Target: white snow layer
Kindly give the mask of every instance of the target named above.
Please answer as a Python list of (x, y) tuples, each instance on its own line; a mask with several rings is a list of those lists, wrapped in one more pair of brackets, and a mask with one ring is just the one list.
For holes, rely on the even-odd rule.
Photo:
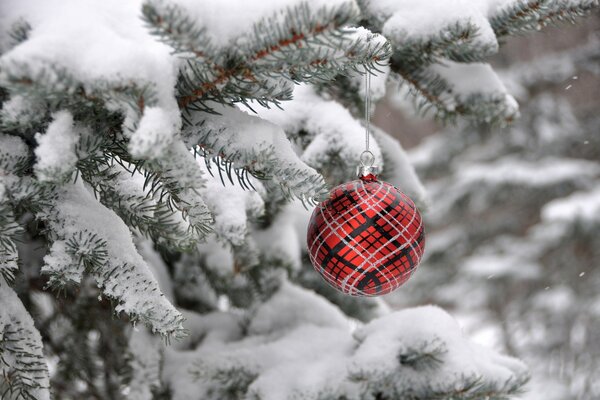
[[(454, 46), (469, 54), (476, 54), (480, 57), (492, 55), (498, 51), (499, 45), (490, 20), (507, 7), (518, 4), (518, 0), (433, 0), (429, 1), (411, 0), (363, 0), (365, 12), (380, 23), (383, 35), (392, 41), (395, 48), (400, 49), (404, 47), (410, 49), (416, 45), (425, 45), (432, 37), (438, 40), (452, 40)], [(452, 111), (469, 96), (476, 94), (493, 95), (503, 100), (503, 110), (506, 118), (518, 116), (518, 105), (515, 99), (507, 93), (506, 89), (496, 74), (488, 64), (478, 63), (458, 63), (436, 54), (441, 60), (427, 67), (426, 73), (442, 78), (447, 83), (450, 89), (439, 96), (444, 108)], [(467, 37), (461, 34), (465, 29), (472, 32)]]
[(418, 0), (401, 0), (397, 1), (383, 0), (372, 0), (368, 4), (374, 12), (380, 15), (380, 19), (386, 19), (382, 29), (383, 34), (391, 39), (401, 43), (406, 40), (417, 38), (423, 38), (437, 34), (440, 30), (457, 24), (464, 25), (468, 23), (475, 25), (479, 34), (475, 40), (479, 43), (497, 48), (498, 44), (495, 35), (486, 15), (486, 10), (482, 9), (480, 2), (463, 0), (436, 0), (425, 2)]
[(288, 204), (286, 208), (282, 210), (270, 226), (266, 229), (261, 229), (253, 231), (253, 236), (260, 251), (266, 262), (275, 265), (284, 265), (289, 266), (293, 269), (298, 270), (302, 267), (302, 250), (306, 248), (306, 244), (301, 242), (301, 238), (305, 238), (305, 232), (300, 233), (296, 230), (295, 219), (294, 215), (289, 212), (294, 206), (300, 205), (299, 200), (292, 204)]
[[(18, 20), (27, 21), (32, 27), (28, 40), (7, 51), (0, 60), (3, 74), (24, 73), (35, 76), (49, 67), (64, 69), (78, 81), (83, 83), (87, 91), (99, 88), (135, 85), (139, 88), (150, 87), (154, 92), (155, 105), (146, 108), (140, 120), (127, 104), (117, 104), (127, 117), (124, 124), (131, 135), (130, 151), (136, 157), (155, 158), (166, 148), (176, 135), (181, 126), (181, 119), (174, 91), (178, 70), (181, 60), (171, 53), (171, 48), (158, 40), (145, 25), (141, 17), (142, 0), (125, 1), (109, 0), (101, 2), (90, 0), (49, 0), (41, 3), (35, 0), (7, 0), (2, 5), (0, 39), (1, 47), (7, 47), (9, 29)], [(250, 36), (255, 23), (268, 17), (280, 18), (286, 10), (301, 5), (302, 0), (267, 1), (253, 2), (238, 0), (228, 2), (191, 0), (177, 0), (182, 9), (203, 28), (217, 46), (238, 46)], [(311, 9), (318, 11), (321, 7), (343, 6), (358, 9), (355, 1), (341, 0), (312, 0)], [(156, 4), (159, 8), (163, 2), (157, 0)]]
[[(297, 141), (304, 141), (308, 143), (301, 157), (304, 162), (317, 169), (325, 167), (329, 162), (332, 154), (341, 157), (343, 167), (353, 169), (358, 165), (361, 153), (365, 150), (365, 128), (362, 123), (354, 118), (347, 109), (335, 101), (325, 99), (317, 94), (311, 86), (301, 85), (296, 88), (293, 100), (283, 104), (283, 110), (275, 108), (267, 109), (261, 108), (257, 110), (261, 117), (282, 127), (290, 139)], [(427, 196), (423, 186), (418, 178), (403, 149), (399, 143), (377, 127), (371, 127), (370, 151), (375, 155), (375, 164), (385, 171), (385, 179), (413, 197), (419, 206), (426, 206)], [(299, 137), (300, 132), (310, 133), (310, 137), (305, 136)]]
[[(323, 178), (315, 170), (304, 163), (295, 152), (281, 127), (266, 120), (251, 115), (239, 109), (215, 104), (214, 108), (221, 115), (203, 115), (202, 131), (208, 132), (209, 136), (207, 140), (212, 148), (208, 150), (218, 154), (223, 152), (227, 156), (232, 156), (239, 164), (235, 166), (246, 166), (258, 171), (263, 171), (271, 175), (282, 186), (289, 187), (297, 197), (312, 197), (318, 193), (313, 193), (315, 186), (324, 185)], [(188, 140), (188, 145), (194, 145), (197, 143), (189, 142), (194, 136), (192, 135)]]
[[(396, 14), (403, 12), (408, 15), (421, 15), (420, 21), (412, 21), (407, 18), (409, 24), (412, 22), (417, 24), (424, 25), (423, 19), (425, 19), (430, 23), (432, 27), (448, 25), (458, 19), (471, 20), (475, 23), (481, 21), (482, 18), (489, 18), (495, 15), (500, 11), (513, 4), (517, 4), (521, 0), (431, 0), (427, 2), (423, 2), (416, 0), (363, 0), (366, 7), (373, 16), (380, 20), (386, 20)], [(458, 14), (457, 10), (465, 10), (462, 14)], [(415, 29), (416, 33), (420, 33), (419, 29)], [(424, 26), (423, 29), (431, 29)]]
[(0, 165), (0, 179), (15, 172), (18, 168), (20, 160), (27, 159), (29, 152), (28, 146), (21, 138), (14, 136), (0, 133), (0, 161), (3, 161)]
[(542, 267), (538, 264), (531, 261), (519, 255), (503, 254), (476, 254), (466, 259), (462, 267), (462, 270), (474, 276), (491, 278), (503, 278), (507, 277), (515, 279), (533, 279), (539, 277), (542, 271)]
[[(465, 100), (470, 95), (478, 93), (489, 94), (504, 94), (504, 101), (508, 114), (516, 114), (518, 110), (518, 104), (514, 98), (508, 94), (505, 86), (489, 64), (481, 63), (461, 63), (445, 60), (443, 64), (435, 64), (428, 67), (449, 83), (453, 89), (453, 93), (461, 100)], [(443, 101), (451, 102), (451, 95)], [(454, 105), (449, 102), (448, 107), (452, 108)]]
[[(257, 218), (264, 213), (264, 203), (258, 191), (245, 190), (238, 184), (233, 184), (224, 179), (223, 183), (217, 176), (212, 176), (208, 173), (204, 159), (198, 159), (198, 165), (203, 172), (206, 179), (205, 187), (201, 190), (201, 194), (212, 214), (214, 219), (214, 223), (213, 228), (220, 238), (227, 239), (233, 246), (243, 244), (249, 232), (249, 218)], [(255, 188), (262, 191), (262, 187), (259, 181), (251, 178)]]
[[(50, 0), (41, 4), (33, 0), (9, 0), (3, 4), (2, 28), (0, 35), (5, 37), (10, 26), (19, 19), (27, 21), (32, 27), (28, 40), (7, 51), (0, 60), (2, 74), (24, 72), (33, 76), (51, 66), (64, 69), (78, 81), (83, 83), (86, 91), (133, 84), (140, 88), (152, 87), (156, 104), (146, 106), (139, 122), (126, 103), (117, 105), (128, 117), (125, 123), (126, 133), (131, 134), (129, 151), (136, 157), (154, 159), (174, 148), (172, 142), (182, 125), (174, 91), (180, 61), (168, 46), (158, 41), (145, 26), (141, 18), (141, 0), (124, 3), (114, 0), (99, 2), (88, 0)], [(338, 103), (323, 100), (308, 88), (300, 89), (296, 96), (299, 107), (290, 102), (286, 112), (280, 115), (280, 127), (290, 126), (285, 120), (305, 121), (305, 128), (320, 132), (303, 155), (303, 160), (315, 168), (327, 161), (327, 146), (331, 145), (354, 164), (362, 150), (362, 126)], [(226, 2), (190, 0), (178, 0), (177, 3), (213, 37), (215, 44), (233, 46), (248, 37), (255, 22), (274, 15), (274, 10), (282, 10), (302, 4), (300, 0), (248, 2), (244, 1)], [(318, 182), (319, 176), (296, 158), (282, 136), (249, 115), (242, 119), (234, 119), (245, 127), (236, 137), (242, 149), (264, 142), (287, 154), (283, 160), (289, 163), (288, 167), (304, 172), (304, 176), (313, 176)], [(338, 6), (357, 7), (354, 1), (340, 0), (319, 0), (310, 2), (311, 9), (316, 10), (323, 6), (330, 8)], [(376, 97), (382, 94), (381, 80), (376, 79), (372, 88)], [(11, 103), (10, 111), (16, 119), (23, 108)], [(380, 152), (373, 141), (373, 151), (381, 161)], [(363, 36), (366, 31), (356, 28), (356, 35)], [(374, 36), (379, 43), (384, 37)], [(233, 122), (229, 114), (226, 123)]]
[[(50, 400), (50, 386), (47, 368), (42, 347), (42, 339), (34, 324), (33, 320), (14, 291), (0, 274), (0, 304), (3, 310), (0, 314), (0, 341), (7, 340), (6, 349), (2, 349), (2, 361), (0, 365), (0, 386), (7, 388), (3, 381), (5, 377), (12, 379), (20, 379), (24, 382), (31, 383), (35, 388), (24, 391), (32, 397), (38, 400)], [(8, 393), (4, 392), (3, 397)], [(41, 360), (41, 365), (37, 365)]]
[[(105, 295), (118, 301), (115, 312), (124, 312), (133, 317), (139, 317), (141, 321), (149, 325), (153, 331), (163, 334), (172, 334), (181, 329), (182, 318), (180, 314), (161, 292), (155, 279), (146, 263), (135, 248), (130, 231), (122, 220), (111, 210), (105, 207), (79, 182), (64, 186), (52, 208), (45, 217), (58, 237), (53, 244), (50, 252), (44, 259), (46, 264), (43, 270), (56, 272), (56, 264), (70, 273), (76, 270), (73, 266), (79, 263), (71, 258), (69, 268), (62, 267), (73, 255), (66, 247), (67, 240), (71, 239), (79, 244), (78, 254), (97, 251), (98, 241), (104, 243), (103, 248), (106, 252), (106, 261), (90, 271)], [(84, 268), (80, 265), (79, 276), (75, 275), (71, 279), (79, 283)], [(86, 235), (94, 240), (82, 241), (81, 232), (86, 239)]]
[[(311, 141), (302, 154), (302, 160), (315, 168), (322, 168), (330, 158), (328, 153), (338, 153), (345, 162), (353, 166), (358, 164), (359, 157), (365, 148), (365, 127), (351, 115), (349, 111), (340, 104), (334, 101), (324, 99), (316, 93), (312, 87), (305, 85), (299, 85), (295, 91), (293, 100), (284, 104), (284, 110), (274, 108), (257, 110), (260, 116), (282, 127), (292, 137), (302, 130), (315, 135), (306, 139)], [(383, 166), (381, 151), (375, 140), (371, 140), (371, 151), (375, 156), (375, 161), (377, 165)]]
[(38, 143), (38, 145), (35, 150), (36, 159), (35, 170), (38, 180), (43, 181), (50, 181), (58, 176), (63, 177), (71, 173), (75, 168), (77, 160), (77, 156), (75, 152), (75, 147), (79, 139), (79, 134), (75, 131), (73, 117), (69, 111), (61, 111), (54, 114), (52, 123), (49, 125), (45, 134), (37, 133), (35, 137)]
[[(280, 18), (285, 11), (301, 4), (306, 0), (267, 0), (255, 1), (239, 0), (217, 1), (187, 0), (174, 0), (175, 3), (183, 7), (188, 12), (190, 17), (206, 28), (206, 33), (211, 39), (213, 44), (219, 46), (232, 46), (244, 42), (252, 32), (253, 25), (257, 22), (266, 18)], [(358, 9), (354, 0), (311, 0), (310, 5), (312, 10), (317, 10), (322, 7), (332, 8), (337, 6), (341, 6)]]
[(554, 200), (546, 204), (542, 209), (542, 219), (549, 222), (559, 221), (557, 222), (590, 221), (596, 221), (600, 219), (600, 188), (596, 188), (586, 192), (577, 192), (567, 197)]
[[(472, 343), (464, 336), (455, 321), (441, 309), (431, 306), (417, 308), (393, 313), (375, 320), (351, 333), (349, 322), (340, 310), (312, 292), (284, 282), (277, 293), (257, 309), (249, 323), (249, 335), (241, 339), (233, 337), (217, 342), (201, 343), (196, 350), (189, 352), (169, 352), (165, 361), (165, 380), (172, 385), (174, 399), (187, 399), (193, 397), (216, 398), (211, 381), (211, 372), (232, 370), (249, 374), (252, 378), (248, 389), (249, 397), (255, 396), (265, 400), (278, 400), (296, 398), (315, 398), (331, 392), (351, 400), (365, 399), (366, 388), (359, 379), (352, 379), (364, 372), (372, 374), (372, 380), (402, 387), (410, 387), (416, 391), (430, 387), (455, 391), (465, 377), (481, 377), (483, 382), (490, 382), (499, 386), (526, 377), (526, 368), (522, 363), (509, 357), (500, 356), (487, 349)], [(432, 345), (440, 349), (440, 366), (431, 370), (416, 368), (399, 363), (399, 355), (421, 350)], [(190, 384), (189, 373), (199, 378), (194, 384)], [(220, 321), (214, 329), (223, 329)], [(205, 324), (202, 329), (212, 329)]]
[[(160, 112), (149, 109), (140, 122), (140, 131), (134, 134), (134, 144), (145, 145), (135, 150), (141, 155), (152, 155), (152, 150), (147, 148), (153, 143), (162, 144), (169, 141), (165, 138), (174, 135), (181, 124), (178, 106), (174, 94), (179, 60), (171, 54), (171, 48), (157, 40), (150, 32), (141, 18), (141, 1), (137, 0), (125, 2), (110, 0), (101, 2), (90, 0), (52, 0), (41, 2), (34, 0), (10, 0), (2, 2), (3, 12), (1, 37), (5, 38), (11, 25), (19, 19), (27, 21), (32, 28), (28, 39), (5, 53), (0, 60), (4, 73), (25, 73), (35, 76), (49, 67), (64, 69), (78, 81), (83, 83), (87, 91), (100, 88), (134, 84), (140, 88), (152, 85)], [(160, 123), (154, 127), (157, 120), (155, 113), (161, 114)], [(120, 105), (124, 112), (129, 114), (127, 105)], [(125, 126), (133, 126), (132, 121), (128, 120)], [(18, 71), (25, 66), (26, 71)]]
[(145, 107), (144, 114), (139, 123), (138, 129), (132, 134), (128, 147), (130, 152), (134, 157), (151, 159), (158, 158), (163, 155), (166, 148), (172, 143), (175, 133), (179, 131), (180, 127), (179, 114), (179, 109), (172, 109), (168, 110), (158, 107)]
[(530, 186), (545, 186), (559, 182), (586, 176), (589, 177), (597, 176), (600, 172), (600, 168), (596, 163), (589, 161), (573, 159), (549, 158), (533, 162), (516, 159), (506, 158), (493, 163), (485, 164), (472, 164), (467, 168), (460, 168), (459, 182), (466, 183), (486, 182), (492, 184), (498, 184), (502, 183), (509, 184), (518, 184)]
[(127, 399), (134, 400), (145, 400), (153, 398), (152, 390), (160, 387), (162, 352), (162, 344), (158, 338), (151, 335), (144, 329), (140, 330), (133, 330), (129, 339), (128, 347), (129, 353), (129, 364), (131, 368), (131, 379), (124, 391)]
[(419, 179), (414, 168), (409, 159), (409, 157), (399, 142), (384, 131), (375, 127), (372, 131), (382, 152), (382, 156), (386, 159), (385, 170), (385, 180), (398, 188), (409, 196), (421, 210), (428, 208), (429, 199), (425, 188)]

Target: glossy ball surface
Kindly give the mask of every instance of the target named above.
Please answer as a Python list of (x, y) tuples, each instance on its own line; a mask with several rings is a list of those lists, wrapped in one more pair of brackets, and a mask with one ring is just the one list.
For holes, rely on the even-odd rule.
[(308, 250), (311, 262), (316, 269), (330, 285), (346, 294), (354, 296), (376, 296), (389, 293), (405, 283), (417, 267), (423, 255), (425, 242), (423, 222), (420, 214), (413, 201), (397, 188), (385, 182), (379, 181), (371, 174), (360, 179), (337, 186), (331, 192), (329, 199), (319, 204), (314, 210), (308, 227), (307, 238)]

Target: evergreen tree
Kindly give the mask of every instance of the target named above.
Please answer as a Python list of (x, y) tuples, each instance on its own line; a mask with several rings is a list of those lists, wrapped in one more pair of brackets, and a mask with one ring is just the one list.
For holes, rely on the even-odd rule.
[(598, 289), (600, 283), (599, 264), (600, 147), (597, 132), (600, 121), (596, 112), (575, 112), (563, 93), (598, 80), (600, 48), (597, 36), (593, 34), (577, 46), (524, 63), (514, 65), (500, 74), (519, 95), (523, 116), (500, 136), (489, 130), (462, 126), (452, 128), (433, 136), (411, 152), (411, 159), (427, 183), (432, 205), (427, 215), (430, 229), (427, 267), (393, 300), (397, 306), (432, 302), (441, 304), (474, 323), (473, 330), (487, 333), (509, 354), (522, 358), (532, 369), (532, 386), (540, 399), (598, 399), (600, 391), (596, 378), (600, 372), (600, 321)]
[[(448, 314), (433, 305), (391, 313), (382, 300), (347, 298), (324, 286), (308, 264), (303, 241), (310, 206), (327, 194), (327, 187), (350, 179), (363, 147), (364, 73), (376, 73), (370, 95), (375, 100), (382, 96), (388, 79), (399, 81), (419, 110), (449, 121), (461, 118), (478, 123), (506, 125), (516, 118), (519, 107), (484, 59), (497, 51), (500, 38), (583, 15), (598, 5), (597, 0), (407, 1), (362, 0), (253, 2), (185, 1), (26, 1), (4, 1), (1, 7), (0, 112), (0, 392), (3, 399), (296, 399), (500, 399), (518, 392), (529, 377), (523, 363), (468, 342)], [(425, 205), (425, 192), (400, 145), (381, 130), (374, 129), (372, 150), (385, 178)]]

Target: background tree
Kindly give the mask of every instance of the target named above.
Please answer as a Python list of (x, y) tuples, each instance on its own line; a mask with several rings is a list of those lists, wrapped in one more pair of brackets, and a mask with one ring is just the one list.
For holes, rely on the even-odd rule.
[(596, 133), (600, 122), (594, 103), (583, 106), (569, 100), (571, 92), (586, 87), (598, 87), (600, 50), (597, 33), (591, 29), (581, 32), (572, 39), (576, 46), (563, 46), (564, 50), (511, 66), (499, 73), (522, 104), (521, 118), (501, 135), (486, 129), (461, 126), (448, 129), (426, 140), (410, 153), (412, 161), (427, 184), (432, 206), (427, 215), (430, 229), (427, 267), (405, 289), (387, 300), (397, 306), (434, 302), (450, 309), (465, 322), (470, 332), (489, 338), (508, 353), (521, 358), (533, 369), (532, 398), (561, 399), (587, 399), (599, 397), (600, 393), (595, 377), (598, 373), (598, 288), (600, 284), (597, 267), (600, 260), (598, 237), (598, 209), (599, 145)]
[[(549, 1), (411, 2), (364, 1), (206, 2), (29, 1), (3, 2), (0, 71), (2, 100), (0, 146), (0, 300), (0, 387), (3, 398), (115, 399), (120, 398), (281, 399), (504, 398), (517, 392), (528, 378), (523, 363), (468, 342), (448, 314), (432, 306), (391, 313), (383, 301), (343, 297), (325, 286), (307, 264), (303, 238), (309, 213), (303, 208), (325, 196), (329, 185), (350, 179), (362, 147), (362, 73), (378, 72), (370, 94), (375, 100), (383, 95), (387, 78), (401, 81), (419, 109), (444, 120), (464, 119), (504, 125), (516, 118), (517, 105), (484, 58), (498, 51), (498, 38), (587, 13), (598, 1)], [(373, 152), (383, 169), (382, 178), (401, 187), (423, 206), (425, 194), (400, 145), (380, 130), (373, 131)]]

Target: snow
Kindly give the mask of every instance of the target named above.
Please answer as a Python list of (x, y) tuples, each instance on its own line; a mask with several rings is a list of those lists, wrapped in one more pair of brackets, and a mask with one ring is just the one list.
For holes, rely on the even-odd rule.
[(129, 365), (131, 369), (131, 377), (125, 390), (126, 398), (133, 400), (145, 400), (153, 397), (153, 389), (159, 388), (161, 385), (160, 377), (162, 364), (162, 352), (160, 340), (156, 337), (154, 337), (144, 330), (133, 330), (129, 339), (128, 347), (129, 353)]
[[(14, 291), (0, 274), (0, 303), (2, 307), (2, 313), (0, 313), (0, 341), (3, 342), (2, 361), (0, 365), (0, 378), (3, 388), (7, 386), (2, 382), (6, 376), (15, 379), (20, 379), (33, 385), (30, 390), (24, 390), (30, 397), (40, 400), (50, 400), (49, 382), (48, 371), (42, 348), (42, 339), (34, 324), (33, 320)], [(3, 397), (8, 393), (4, 390)], [(17, 329), (19, 334), (14, 334)]]
[(73, 117), (69, 111), (61, 111), (54, 114), (52, 123), (49, 125), (45, 134), (36, 133), (35, 137), (38, 145), (35, 149), (36, 163), (34, 168), (39, 181), (51, 181), (63, 178), (73, 172), (78, 160), (75, 148), (79, 139), (79, 133), (75, 130)]
[(173, 302), (175, 298), (173, 286), (167, 265), (163, 260), (158, 252), (154, 249), (154, 245), (151, 240), (134, 237), (136, 248), (150, 269), (158, 284), (161, 291), (169, 301)]
[[(525, 379), (526, 367), (515, 359), (498, 355), (488, 349), (470, 342), (453, 319), (438, 307), (429, 306), (395, 312), (360, 327), (352, 334), (349, 322), (338, 309), (312, 292), (284, 281), (278, 292), (259, 306), (250, 318), (247, 337), (230, 337), (224, 341), (201, 342), (192, 352), (169, 352), (165, 361), (164, 379), (173, 389), (173, 399), (185, 399), (194, 396), (210, 399), (219, 397), (219, 388), (223, 383), (215, 378), (216, 371), (231, 372), (235, 380), (236, 372), (250, 378), (247, 396), (254, 396), (266, 400), (277, 400), (297, 397), (312, 398), (329, 394), (353, 400), (361, 400), (372, 395), (368, 386), (356, 377), (368, 372), (370, 383), (379, 390), (390, 390), (389, 385), (398, 386), (400, 393), (408, 387), (416, 393), (431, 387), (441, 390), (455, 390), (466, 377), (479, 377), (487, 384), (499, 386)], [(439, 355), (443, 362), (438, 367), (420, 369), (399, 363), (399, 354), (442, 349)], [(198, 326), (203, 330), (222, 329), (222, 322), (207, 322)], [(186, 374), (191, 374), (199, 379), (191, 385)], [(234, 323), (230, 328), (233, 333), (238, 329)]]
[(481, 63), (459, 63), (451, 61), (446, 61), (442, 64), (436, 64), (430, 68), (452, 84), (457, 92), (462, 95), (466, 95), (479, 92), (507, 92), (504, 86), (489, 64)]
[(60, 283), (81, 283), (84, 271), (84, 266), (79, 263), (77, 263), (73, 256), (68, 250), (66, 241), (62, 240), (55, 240), (52, 244), (48, 253), (44, 258), (44, 264), (41, 270), (42, 273), (50, 276), (49, 281), (52, 282), (56, 281)]
[(568, 180), (596, 176), (600, 173), (600, 167), (594, 162), (576, 159), (554, 158), (548, 158), (535, 161), (527, 161), (520, 159), (507, 157), (498, 161), (486, 164), (473, 164), (466, 168), (461, 168), (459, 172), (459, 181), (467, 183), (485, 182), (489, 184), (517, 184), (529, 186), (545, 186)]
[(424, 2), (417, 0), (402, 0), (391, 2), (387, 0), (371, 0), (367, 6), (373, 11), (386, 19), (382, 29), (383, 34), (396, 42), (401, 43), (413, 39), (426, 38), (436, 34), (442, 29), (459, 24), (463, 26), (469, 23), (474, 24), (478, 30), (478, 36), (474, 39), (477, 44), (491, 46), (497, 49), (498, 45), (494, 32), (485, 14), (478, 6), (477, 2), (462, 0), (439, 0)]
[[(148, 192), (144, 190), (145, 180), (144, 176), (138, 170), (133, 173), (128, 171), (119, 164), (115, 163), (110, 168), (109, 173), (113, 174), (114, 178), (111, 182), (111, 187), (119, 196), (119, 206), (129, 210), (136, 215), (143, 217), (152, 218), (152, 213), (151, 209), (140, 209), (140, 199), (144, 199), (148, 197)], [(156, 204), (154, 201), (152, 204)]]
[[(328, 163), (331, 153), (338, 154), (344, 162), (353, 170), (358, 163), (360, 155), (365, 150), (365, 127), (353, 117), (347, 109), (337, 102), (324, 99), (315, 93), (314, 89), (306, 85), (299, 85), (294, 92), (294, 99), (283, 105), (283, 110), (273, 108), (257, 110), (259, 116), (280, 126), (285, 130), (289, 137), (293, 140), (302, 129), (313, 136), (302, 139), (311, 141), (302, 153), (302, 160), (314, 168), (320, 168)], [(384, 167), (380, 149), (375, 140), (371, 140), (371, 151), (375, 156), (375, 164)]]
[[(141, 16), (141, 0), (123, 2), (116, 0), (99, 2), (91, 0), (49, 0), (41, 3), (35, 0), (9, 0), (3, 2), (2, 42), (6, 42), (6, 28), (18, 19), (25, 19), (32, 27), (29, 39), (3, 54), (0, 60), (4, 76), (11, 74), (36, 76), (49, 67), (63, 68), (78, 81), (83, 83), (87, 91), (104, 88), (107, 84), (112, 87), (134, 84), (140, 88), (150, 85), (155, 92), (156, 105), (167, 119), (155, 127), (148, 126), (157, 121), (152, 110), (147, 120), (142, 119), (142, 130), (134, 135), (139, 142), (163, 140), (174, 131), (162, 131), (163, 127), (178, 127), (181, 123), (174, 92), (179, 60), (171, 54), (171, 48), (157, 40), (144, 25)], [(126, 114), (130, 114), (126, 103), (119, 106)], [(132, 126), (133, 121), (127, 120), (124, 126)], [(149, 151), (146, 147), (139, 152), (144, 153)], [(147, 139), (141, 138), (147, 134), (151, 136)]]
[(3, 121), (7, 124), (17, 124), (23, 126), (27, 126), (28, 123), (37, 122), (44, 117), (45, 111), (43, 103), (38, 100), (32, 99), (24, 96), (13, 94), (7, 101), (3, 102), (2, 107), (0, 111), (0, 115)]
[[(103, 242), (108, 260), (98, 268), (91, 271), (98, 285), (102, 288), (104, 295), (117, 300), (116, 313), (124, 312), (132, 316), (139, 316), (142, 321), (150, 325), (153, 331), (163, 334), (176, 333), (181, 327), (181, 316), (160, 291), (157, 283), (146, 263), (135, 248), (130, 231), (121, 219), (112, 211), (100, 204), (79, 180), (76, 184), (64, 185), (50, 211), (45, 216), (52, 230), (58, 237), (60, 246), (65, 246), (60, 241), (71, 239), (87, 247), (83, 251), (96, 251), (97, 243), (92, 244), (83, 242), (79, 234), (83, 233)], [(72, 256), (66, 248), (59, 249), (53, 246), (50, 258), (45, 259), (50, 271), (55, 263), (60, 264), (68, 254)], [(71, 266), (69, 271), (76, 271)]]
[(586, 192), (576, 192), (564, 198), (554, 200), (544, 205), (541, 212), (543, 220), (549, 222), (568, 222), (577, 220), (589, 222), (600, 220), (600, 188), (596, 188)]
[[(323, 178), (313, 169), (300, 160), (280, 127), (263, 119), (251, 115), (237, 108), (215, 104), (214, 109), (221, 115), (203, 115), (201, 120), (193, 122), (202, 125), (187, 132), (185, 140), (190, 147), (199, 144), (207, 147), (210, 157), (223, 154), (227, 157), (231, 157), (235, 167), (248, 167), (256, 171), (266, 173), (274, 178), (276, 182), (289, 189), (298, 197), (312, 197), (317, 195), (316, 191), (321, 189), (324, 184)], [(201, 134), (207, 134), (207, 138), (200, 144)]]
[(158, 107), (145, 107), (144, 114), (139, 123), (138, 129), (132, 135), (128, 146), (130, 152), (134, 157), (146, 159), (155, 159), (161, 156), (174, 139), (174, 136), (180, 131), (179, 109), (166, 109)]
[[(409, 381), (413, 390), (418, 391), (420, 386), (442, 387), (459, 374), (466, 377), (479, 376), (485, 381), (491, 381), (501, 386), (513, 380), (518, 376), (526, 375), (526, 366), (516, 359), (496, 354), (489, 349), (468, 341), (457, 324), (447, 313), (435, 306), (424, 306), (397, 312), (375, 320), (355, 332), (354, 336), (360, 343), (355, 356), (355, 362), (362, 368), (372, 368), (383, 371), (396, 365), (398, 352), (417, 350), (426, 342), (439, 341), (444, 351), (440, 356), (443, 361), (435, 375), (429, 377), (421, 371), (416, 371), (406, 367), (402, 369), (404, 373), (399, 379)], [(380, 344), (386, 342), (386, 347)]]
[(270, 226), (265, 229), (257, 230), (253, 231), (253, 236), (259, 249), (265, 260), (276, 265), (285, 265), (290, 267), (295, 270), (299, 270), (302, 266), (302, 250), (306, 245), (298, 245), (307, 233), (297, 231), (296, 226), (295, 217), (284, 209), (277, 216)]
[[(429, 67), (430, 70), (436, 73), (450, 84), (453, 95), (464, 101), (470, 95), (479, 93), (486, 94), (502, 94), (504, 97), (504, 101), (508, 114), (516, 114), (518, 111), (518, 104), (514, 98), (508, 94), (505, 86), (489, 64), (481, 63), (460, 63), (446, 60), (441, 64), (435, 64)], [(452, 105), (452, 98), (448, 96), (443, 96), (451, 108)]]
[(569, 286), (560, 285), (538, 293), (532, 298), (532, 305), (537, 308), (546, 310), (551, 313), (561, 313), (568, 312), (568, 310), (577, 305), (577, 300), (573, 291)]
[[(193, 20), (197, 21), (200, 26), (204, 27), (213, 44), (220, 47), (231, 46), (241, 46), (253, 32), (253, 27), (256, 22), (266, 18), (274, 17), (278, 20), (282, 20), (283, 11), (299, 6), (306, 1), (300, 0), (262, 0), (258, 2), (250, 2), (245, 0), (213, 1), (191, 0), (175, 0), (174, 3), (180, 5)], [(357, 9), (356, 2), (347, 0), (310, 0), (310, 9), (315, 11), (325, 6), (329, 8), (338, 7), (352, 8)], [(160, 2), (154, 0), (153, 3), (160, 6)]]
[[(212, 214), (214, 219), (214, 223), (213, 228), (221, 238), (228, 240), (232, 245), (237, 246), (242, 245), (247, 238), (249, 230), (249, 218), (255, 219), (261, 216), (264, 212), (264, 203), (258, 191), (250, 190), (245, 190), (238, 184), (234, 184), (225, 179), (223, 183), (216, 172), (214, 177), (209, 175), (204, 159), (198, 158), (198, 165), (206, 177), (206, 182), (205, 187), (201, 190), (201, 194)], [(258, 180), (251, 178), (251, 182), (254, 187), (264, 192), (261, 184)]]
[(245, 322), (242, 315), (229, 312), (216, 311), (204, 314), (199, 314), (189, 310), (182, 309), (181, 312), (185, 319), (184, 327), (191, 333), (187, 337), (172, 344), (177, 349), (183, 349), (188, 348), (200, 342), (206, 346), (217, 346), (234, 341), (240, 340), (243, 336)]
[(0, 132), (0, 171), (4, 172), (0, 176), (10, 174), (18, 171), (21, 161), (28, 158), (29, 152), (28, 147), (24, 141), (18, 137), (6, 135)]
[[(462, 9), (466, 10), (466, 19), (471, 18), (475, 15), (477, 18), (494, 16), (499, 11), (509, 6), (518, 2), (520, 0), (436, 0), (430, 1), (426, 4), (413, 0), (364, 0), (365, 7), (369, 10), (369, 12), (379, 19), (384, 20), (395, 14), (403, 11), (422, 12), (426, 9), (430, 12), (427, 17), (431, 21), (442, 21), (445, 19), (460, 17), (455, 10)], [(417, 23), (422, 24), (422, 21), (413, 21)]]
[(540, 276), (542, 272), (542, 267), (536, 263), (533, 263), (519, 256), (514, 256), (507, 254), (478, 254), (465, 259), (462, 269), (466, 272), (473, 275), (490, 279), (506, 278), (519, 279), (534, 279)]
[(420, 180), (407, 154), (398, 141), (382, 130), (374, 127), (373, 132), (379, 146), (386, 161), (384, 170), (382, 175), (386, 181), (395, 186), (408, 195), (422, 211), (428, 207), (429, 199), (426, 190)]
[(427, 137), (416, 147), (409, 150), (408, 154), (408, 158), (411, 164), (413, 165), (418, 169), (427, 167), (431, 161), (437, 159), (441, 153), (443, 153), (447, 146), (447, 138), (443, 135), (432, 135)]
[(261, 305), (254, 315), (248, 329), (249, 333), (253, 335), (268, 335), (274, 332), (281, 334), (289, 330), (306, 325), (311, 325), (349, 330), (349, 321), (338, 308), (324, 298), (309, 290), (296, 286), (284, 281), (279, 289), (271, 298)]
[(198, 251), (203, 255), (204, 263), (210, 270), (215, 272), (222, 277), (233, 274), (234, 270), (234, 260), (230, 249), (216, 240), (216, 236), (212, 235), (207, 238), (205, 242), (198, 245)]

